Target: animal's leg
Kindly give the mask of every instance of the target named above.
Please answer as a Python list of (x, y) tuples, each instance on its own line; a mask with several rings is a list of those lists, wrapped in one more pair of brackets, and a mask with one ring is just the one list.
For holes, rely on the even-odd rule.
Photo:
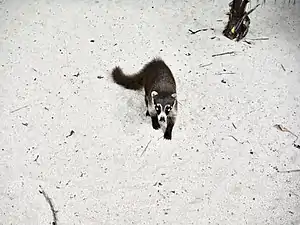
[(145, 102), (147, 110), (146, 112), (146, 116), (150, 116), (150, 114), (148, 108), (148, 100), (146, 95), (145, 97)]
[(175, 122), (175, 117), (171, 117), (167, 118), (167, 125), (164, 135), (164, 139), (171, 140), (172, 136), (172, 132)]
[(161, 127), (160, 126), (157, 115), (155, 116), (151, 116), (152, 125), (153, 129), (157, 130)]

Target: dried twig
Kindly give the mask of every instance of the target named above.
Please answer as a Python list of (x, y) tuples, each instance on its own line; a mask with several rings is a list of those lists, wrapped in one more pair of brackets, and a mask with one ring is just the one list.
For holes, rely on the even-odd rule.
[(284, 72), (285, 71), (287, 70), (285, 68), (282, 63), (281, 66)]
[(202, 31), (206, 31), (210, 29), (210, 30), (214, 30), (214, 28), (202, 28), (204, 29), (199, 29), (195, 31), (194, 31), (190, 29), (189, 28), (189, 32), (192, 34), (195, 34)]
[(236, 139), (233, 135), (229, 135), (229, 137), (231, 137), (236, 141), (238, 142), (237, 137)]
[(143, 155), (146, 151), (148, 147), (152, 140), (150, 140), (147, 144), (140, 156), (140, 157), (143, 156)]
[(296, 140), (297, 141), (299, 137), (288, 129), (279, 124), (275, 124), (274, 127), (283, 132), (287, 132), (291, 134), (296, 138), (293, 143), (293, 146), (299, 149), (300, 149), (300, 145), (296, 144)]
[(269, 38), (267, 37), (264, 37), (260, 38), (247, 38), (250, 40), (269, 40)]
[(207, 63), (209, 64), (200, 64), (199, 68), (200, 66), (200, 68), (212, 65), (212, 63)]
[(280, 173), (287, 173), (300, 172), (300, 169), (297, 169), (293, 170), (282, 171), (276, 170)]
[(78, 71), (77, 74), (75, 74), (72, 76), (79, 77), (80, 73)]
[(291, 134), (296, 137), (296, 141), (295, 139), (294, 143), (297, 141), (298, 137), (298, 136), (292, 132), (288, 129), (279, 124), (276, 124), (273, 126), (283, 132), (287, 132)]
[(225, 55), (232, 54), (236, 53), (233, 51), (228, 51), (230, 52), (226, 52), (215, 54), (213, 54), (212, 57), (220, 56)]
[(39, 156), (38, 154), (34, 160), (34, 162), (38, 162), (37, 161), (39, 157)]
[(11, 111), (10, 113), (14, 113), (20, 110), (28, 107), (30, 105), (26, 105), (24, 106)]
[(66, 136), (66, 138), (67, 138), (73, 135), (75, 132), (74, 130), (71, 130), (69, 135)]
[(55, 210), (54, 207), (52, 200), (50, 198), (45, 192), (40, 185), (41, 190), (38, 192), (44, 195), (42, 196), (46, 197), (45, 198), (50, 207), (52, 213), (53, 219), (52, 225), (57, 225), (57, 224), (58, 218), (57, 220), (57, 215), (56, 215), (58, 211)]
[(215, 75), (219, 75), (230, 74), (236, 74), (233, 72), (218, 72), (220, 73), (215, 73)]
[(235, 129), (237, 129), (236, 125), (233, 123), (232, 124)]
[(252, 42), (245, 40), (244, 41), (244, 42), (250, 45), (252, 45)]

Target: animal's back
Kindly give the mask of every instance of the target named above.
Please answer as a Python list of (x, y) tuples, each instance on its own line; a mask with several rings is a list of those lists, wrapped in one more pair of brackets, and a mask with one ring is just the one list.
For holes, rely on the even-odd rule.
[(146, 66), (145, 67), (143, 72), (146, 74), (144, 82), (146, 91), (147, 92), (151, 90), (157, 90), (161, 91), (172, 92), (176, 91), (176, 85), (175, 80), (171, 71), (169, 68), (162, 59), (158, 58), (157, 58), (153, 60)]

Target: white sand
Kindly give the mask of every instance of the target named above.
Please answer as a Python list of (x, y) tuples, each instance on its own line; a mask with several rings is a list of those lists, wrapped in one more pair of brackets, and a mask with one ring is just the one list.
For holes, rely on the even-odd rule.
[[(294, 138), (291, 134), (277, 130), (273, 126), (278, 123), (300, 136), (300, 28), (299, 3), (294, 7), (279, 1), (271, 1), (251, 14), (251, 27), (246, 39), (253, 43), (235, 42), (227, 39), (221, 33), (227, 20), (228, 1), (193, 1), (117, 1), (58, 1), (1, 0), (0, 8), (0, 225), (40, 225), (51, 224), (52, 217), (49, 205), (39, 190), (40, 185), (53, 201), (57, 214), (59, 225), (174, 224), (252, 224), (265, 225), (300, 224), (300, 173), (277, 173), (276, 168), (281, 171), (300, 169), (300, 149), (293, 147)], [(159, 138), (164, 134), (151, 128), (150, 118), (146, 118), (143, 93), (123, 89), (111, 81), (109, 73), (115, 65), (120, 65), (126, 73), (135, 72), (155, 56), (161, 56), (171, 68), (177, 80), (179, 100), (179, 116), (170, 142)], [(188, 29), (212, 28), (216, 29), (190, 35)], [(211, 56), (225, 51), (236, 51), (236, 55)], [(250, 38), (268, 37), (269, 40), (250, 41)], [(150, 139), (150, 143), (143, 156), (140, 156)], [(224, 70), (233, 74), (220, 74)], [(205, 68), (200, 65), (213, 63)], [(76, 132), (67, 138), (71, 130)]]

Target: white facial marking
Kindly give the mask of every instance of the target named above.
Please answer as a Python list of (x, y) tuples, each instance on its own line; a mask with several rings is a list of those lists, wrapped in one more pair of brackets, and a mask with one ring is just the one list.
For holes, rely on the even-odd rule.
[(164, 111), (169, 113), (172, 109), (172, 106), (168, 105), (166, 105)]
[(162, 109), (162, 108), (161, 104), (156, 104), (155, 108), (157, 111)]
[(157, 95), (159, 94), (155, 91), (152, 91), (151, 94), (152, 98), (153, 97)]
[(163, 110), (158, 116), (158, 119), (159, 123), (165, 125), (167, 122), (167, 116)]

